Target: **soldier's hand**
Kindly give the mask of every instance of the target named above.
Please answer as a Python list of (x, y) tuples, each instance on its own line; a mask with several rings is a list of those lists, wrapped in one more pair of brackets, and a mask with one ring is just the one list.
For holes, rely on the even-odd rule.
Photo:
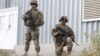
[(29, 18), (29, 15), (25, 15), (26, 18)]
[(57, 32), (55, 32), (54, 37), (58, 36), (59, 33)]

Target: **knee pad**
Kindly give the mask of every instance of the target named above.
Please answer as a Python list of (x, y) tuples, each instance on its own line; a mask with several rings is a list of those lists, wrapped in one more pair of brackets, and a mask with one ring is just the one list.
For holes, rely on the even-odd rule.
[(35, 48), (36, 52), (40, 52), (40, 46), (36, 46)]
[(61, 55), (62, 53), (62, 51), (56, 51), (56, 55)]
[(67, 43), (72, 43), (72, 41), (71, 37), (68, 37), (67, 39)]

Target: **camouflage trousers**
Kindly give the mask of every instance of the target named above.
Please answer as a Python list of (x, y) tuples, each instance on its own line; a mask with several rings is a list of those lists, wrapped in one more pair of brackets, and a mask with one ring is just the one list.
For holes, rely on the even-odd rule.
[(25, 36), (26, 34), (25, 39), (25, 51), (28, 51), (29, 49), (31, 39), (32, 40), (33, 40), (35, 47), (36, 52), (40, 52), (39, 37), (39, 28), (36, 28), (32, 29), (27, 27), (26, 29), (26, 33)]
[(67, 54), (71, 54), (72, 49), (73, 45), (72, 38), (71, 37), (67, 37), (65, 42), (60, 39), (58, 39), (62, 41), (56, 42), (55, 40), (55, 50), (56, 56), (62, 56), (63, 54), (62, 55), (64, 46), (67, 46)]

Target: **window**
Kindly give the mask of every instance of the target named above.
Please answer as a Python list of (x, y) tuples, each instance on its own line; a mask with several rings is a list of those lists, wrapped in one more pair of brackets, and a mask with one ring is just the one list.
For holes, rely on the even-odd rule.
[(0, 16), (0, 31), (6, 31), (5, 25), (6, 27), (6, 21), (4, 20), (6, 20), (4, 16)]
[(83, 3), (83, 18), (84, 16), (83, 20), (89, 21), (100, 20), (100, 0), (84, 0)]

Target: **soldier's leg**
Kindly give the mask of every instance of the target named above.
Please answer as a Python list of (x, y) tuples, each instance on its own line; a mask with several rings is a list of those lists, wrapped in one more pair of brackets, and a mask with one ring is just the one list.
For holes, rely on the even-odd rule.
[(73, 45), (73, 43), (71, 37), (67, 37), (66, 42), (67, 40), (67, 50), (68, 54), (71, 54), (72, 49)]
[(36, 52), (40, 52), (40, 49), (39, 40), (33, 40), (35, 45), (35, 48)]
[(25, 36), (25, 52), (23, 56), (28, 56), (29, 45), (31, 40), (31, 36), (29, 32), (27, 31), (26, 35)]
[(28, 52), (30, 44), (31, 38), (32, 40), (30, 33), (26, 33), (25, 41), (26, 39), (25, 44), (25, 51)]
[(37, 32), (32, 32), (31, 35), (33, 39), (35, 47), (36, 52), (40, 52), (40, 48), (39, 41), (39, 33)]
[(55, 50), (56, 56), (62, 56), (63, 49), (64, 48), (59, 45), (55, 44)]

